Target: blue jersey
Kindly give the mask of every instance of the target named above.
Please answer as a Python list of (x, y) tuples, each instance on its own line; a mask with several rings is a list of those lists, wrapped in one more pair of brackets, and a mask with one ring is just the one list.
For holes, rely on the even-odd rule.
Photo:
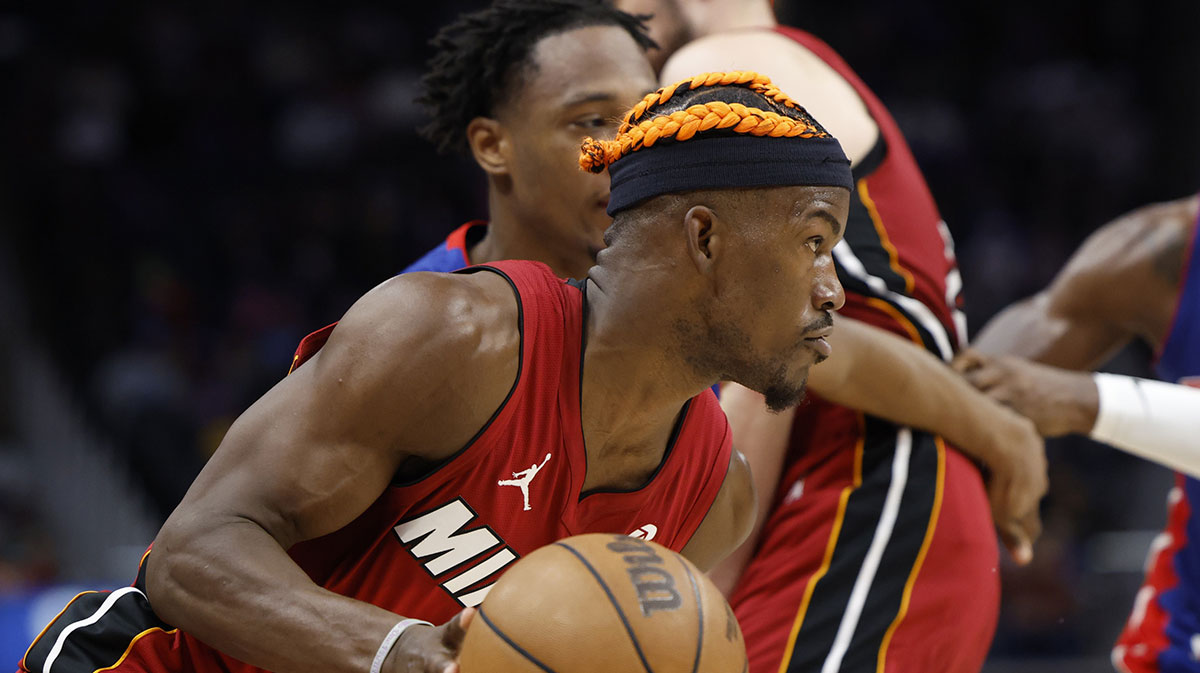
[(468, 255), (468, 248), (480, 239), (486, 231), (487, 223), (482, 221), (473, 221), (463, 225), (450, 234), (443, 243), (427, 253), (401, 272), (405, 273), (419, 271), (450, 272), (458, 270), (471, 264)]
[[(1132, 673), (1200, 673), (1200, 520), (1200, 480), (1179, 474), (1168, 498), (1168, 521), (1166, 529), (1155, 541), (1147, 565), (1146, 581), (1138, 594), (1134, 609), (1113, 653), (1113, 660)], [(1200, 227), (1200, 223), (1193, 227), (1184, 266), (1175, 315), (1156, 365), (1156, 372), (1163, 380), (1200, 386), (1200, 252), (1196, 248)]]

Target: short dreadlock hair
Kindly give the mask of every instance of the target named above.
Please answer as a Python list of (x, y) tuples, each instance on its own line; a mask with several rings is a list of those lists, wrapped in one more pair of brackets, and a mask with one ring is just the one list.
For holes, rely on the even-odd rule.
[(649, 37), (644, 22), (649, 16), (633, 15), (617, 10), (609, 0), (497, 0), (485, 9), (464, 15), (442, 29), (430, 43), (436, 52), (428, 63), (428, 71), (422, 80), (422, 95), (416, 100), (427, 109), (431, 120), (420, 132), (442, 152), (453, 151), (467, 153), (466, 125), (474, 118), (492, 116), (496, 108), (532, 67), (531, 54), (536, 44), (546, 37), (583, 27), (612, 25), (623, 28), (644, 51), (658, 46)]

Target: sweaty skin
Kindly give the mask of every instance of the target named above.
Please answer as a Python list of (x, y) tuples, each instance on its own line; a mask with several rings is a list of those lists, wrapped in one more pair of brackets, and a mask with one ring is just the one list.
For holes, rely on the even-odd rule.
[[(157, 538), (147, 569), (147, 594), (160, 617), (234, 657), (273, 671), (367, 671), (378, 645), (400, 616), (317, 587), (284, 551), (293, 545), (338, 530), (358, 516), (382, 493), (395, 473), (418, 473), (463, 447), (501, 404), (515, 380), (520, 340), (517, 303), (505, 280), (495, 275), (410, 274), (389, 280), (358, 300), (314, 358), (275, 386), (239, 418)], [(791, 362), (786, 381), (801, 386), (818, 355), (805, 346), (802, 326), (841, 306), (843, 298), (831, 255), (847, 216), (848, 192), (838, 188), (794, 187), (759, 190), (753, 229), (714, 193), (705, 205), (673, 196), (649, 212), (648, 221), (601, 253), (591, 275), (582, 386), (583, 430), (588, 460), (584, 490), (628, 488), (645, 482), (660, 462), (680, 406), (724, 375), (757, 386), (778, 355)], [(683, 552), (703, 569), (709, 569), (747, 535), (754, 519), (754, 497), (747, 468), (736, 455), (716, 502)], [(470, 610), (441, 627), (410, 627), (385, 661), (385, 670), (450, 671)], [(681, 334), (699, 335), (698, 348), (715, 348), (698, 313), (757, 328), (747, 336), (753, 357), (729, 372), (704, 369), (681, 345)], [(761, 306), (770, 306), (791, 320), (753, 321)], [(438, 381), (436, 386), (408, 386), (412, 380)]]

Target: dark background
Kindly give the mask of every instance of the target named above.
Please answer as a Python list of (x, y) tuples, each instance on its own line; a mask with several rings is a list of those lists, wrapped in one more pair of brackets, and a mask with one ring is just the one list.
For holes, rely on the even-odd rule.
[[(157, 517), (165, 517), (233, 418), (286, 372), (295, 345), (304, 334), (337, 319), (355, 298), (435, 245), (457, 224), (486, 215), (482, 175), (466, 161), (439, 157), (415, 133), (423, 118), (413, 99), (435, 27), (482, 2), (261, 5), (217, 1), (187, 8), (147, 2), (56, 2), (0, 10), (0, 245), (11, 251), (34, 333), (75, 393), (95, 431), (110, 441), (149, 496)], [(1137, 7), (1127, 2), (1009, 2), (971, 9), (956, 3), (865, 1), (849, 3), (779, 2), (780, 17), (831, 42), (891, 109), (905, 132), (957, 241), (971, 328), (976, 332), (997, 309), (1044, 286), (1083, 237), (1103, 222), (1146, 202), (1182, 197), (1200, 188), (1200, 2), (1169, 0)], [(1129, 457), (1078, 440), (1051, 444), (1053, 495), (1046, 505), (1047, 532), (1033, 569), (1006, 573), (1006, 602), (995, 657), (1091, 656), (1105, 651), (1129, 605), (1138, 569), (1104, 570), (1112, 533), (1160, 527), (1163, 490), (1129, 488), (1167, 477)], [(21, 495), (33, 485), (9, 478), (0, 492), (7, 521), (0, 528), (0, 592), (56, 580), (55, 542), (38, 533), (38, 514)], [(1124, 372), (1145, 373), (1150, 353), (1135, 347), (1116, 363)]]

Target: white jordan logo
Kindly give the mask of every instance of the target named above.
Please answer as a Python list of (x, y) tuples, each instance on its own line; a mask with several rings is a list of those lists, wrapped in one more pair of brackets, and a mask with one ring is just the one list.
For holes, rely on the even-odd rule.
[(529, 499), (529, 484), (536, 475), (551, 457), (551, 453), (547, 453), (541, 464), (533, 465), (528, 469), (518, 472), (512, 472), (513, 479), (509, 480), (502, 480), (498, 481), (498, 485), (506, 485), (519, 487), (522, 493), (524, 501), (523, 511), (527, 511), (531, 510)]

